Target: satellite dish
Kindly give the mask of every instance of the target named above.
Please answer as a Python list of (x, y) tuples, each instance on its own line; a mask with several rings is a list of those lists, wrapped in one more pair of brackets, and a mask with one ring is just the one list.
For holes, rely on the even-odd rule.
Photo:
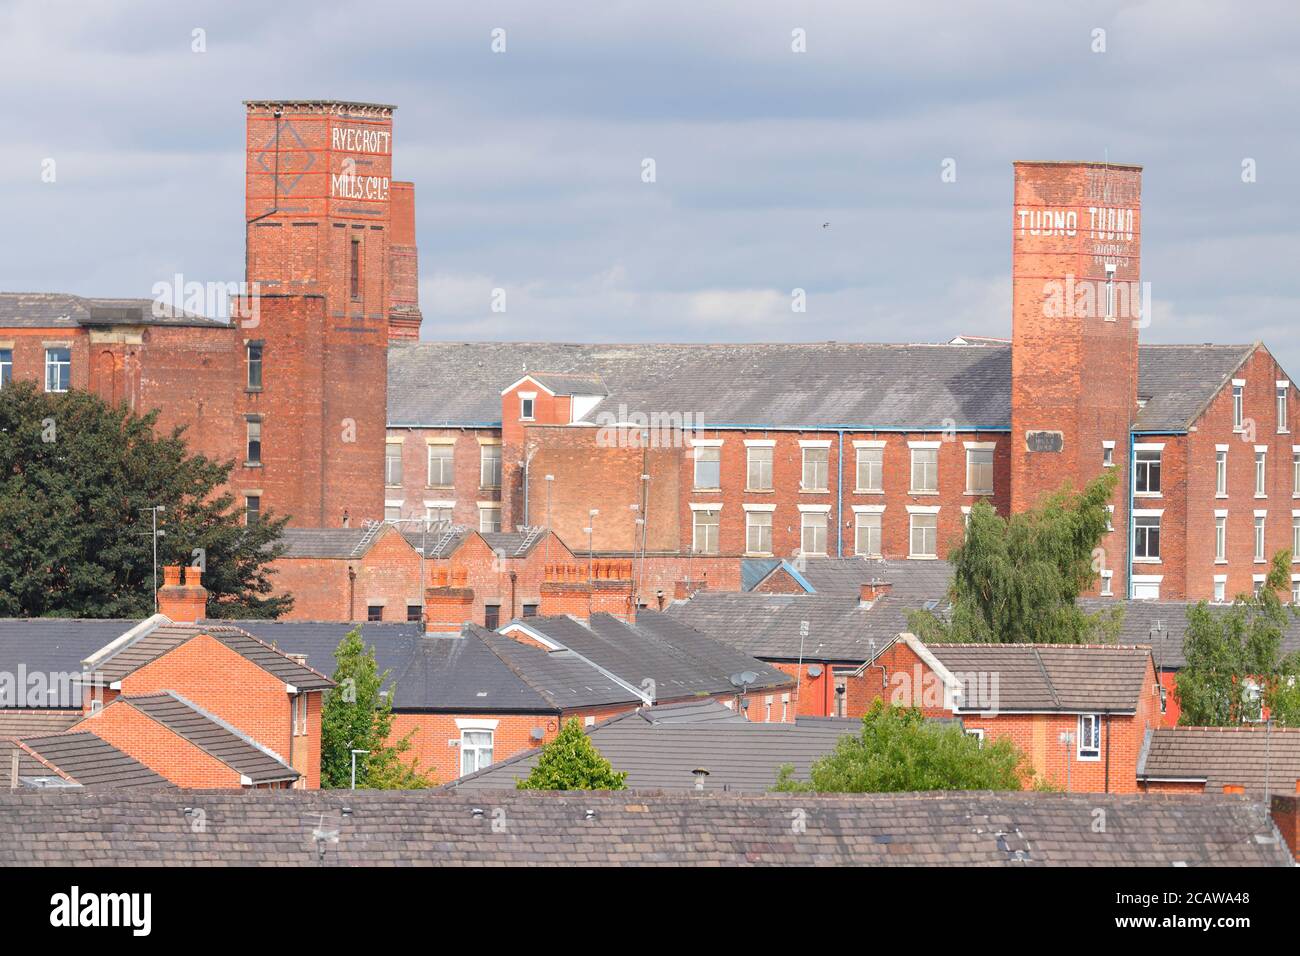
[(813, 664), (808, 669), (808, 674), (810, 678), (816, 678), (822, 675), (822, 667), (817, 664)]
[(752, 671), (743, 671), (730, 676), (730, 683), (734, 686), (742, 688), (752, 684), (758, 679), (758, 674)]

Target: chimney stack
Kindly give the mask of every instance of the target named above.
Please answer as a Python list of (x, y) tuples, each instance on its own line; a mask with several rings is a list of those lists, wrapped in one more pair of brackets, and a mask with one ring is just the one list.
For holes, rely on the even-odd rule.
[(426, 589), (425, 600), (426, 634), (459, 634), (465, 624), (473, 621), (474, 590), (467, 586), (467, 575), (465, 570), (440, 568), (433, 571), (431, 577), (432, 585)]
[(594, 613), (607, 613), (630, 623), (635, 620), (635, 608), (633, 598), (634, 581), (631, 560), (594, 561), (590, 566), (590, 578), (587, 567), (574, 564), (554, 564), (545, 566), (543, 582), (540, 589), (541, 601), (540, 612), (542, 616), (568, 615), (586, 621)]
[(164, 566), (164, 583), (157, 593), (159, 612), (177, 623), (193, 623), (205, 618), (208, 593), (201, 583), (202, 571), (199, 567), (189, 566), (184, 567), (184, 584), (181, 583), (181, 566)]
[(877, 599), (890, 591), (891, 583), (876, 579), (860, 584), (860, 604), (863, 608), (872, 606)]
[[(1288, 794), (1274, 795), (1271, 800), (1271, 816), (1296, 860), (1300, 863), (1300, 791), (1297, 794)], [(1297, 790), (1300, 790), (1300, 781), (1297, 781)]]
[(707, 589), (707, 580), (701, 580), (684, 579), (674, 582), (674, 592), (673, 596), (675, 601), (683, 601), (688, 600), (698, 591)]

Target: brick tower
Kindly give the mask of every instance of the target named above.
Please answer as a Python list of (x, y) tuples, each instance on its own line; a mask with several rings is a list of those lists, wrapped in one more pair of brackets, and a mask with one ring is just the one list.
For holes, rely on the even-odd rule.
[[(400, 242), (407, 256), (401, 269), (393, 268), (394, 197), (399, 190), (391, 179), (393, 106), (331, 101), (249, 101), (247, 107), (246, 171), (247, 281), (260, 289), (258, 316), (242, 321), (245, 345), (260, 348), (261, 384), (249, 383), (246, 416), (260, 421), (262, 470), (239, 469), (244, 494), (253, 481), (265, 507), (292, 515), (293, 526), (334, 526), (383, 516), (382, 483), (386, 409), (387, 346), (393, 309), (408, 317), (415, 311), (413, 191), (405, 183)], [(401, 283), (402, 300), (394, 302), (394, 281)]]
[(1105, 543), (1105, 568), (1111, 571), (1119, 594), (1125, 569), (1129, 436), (1137, 409), (1138, 337), (1143, 301), (1140, 295), (1140, 167), (1092, 162), (1016, 162), (1013, 220), (1013, 299), (1011, 509), (1023, 511), (1068, 480), (1077, 490), (1107, 467), (1119, 469), (1120, 479), (1115, 496), (1115, 531)]

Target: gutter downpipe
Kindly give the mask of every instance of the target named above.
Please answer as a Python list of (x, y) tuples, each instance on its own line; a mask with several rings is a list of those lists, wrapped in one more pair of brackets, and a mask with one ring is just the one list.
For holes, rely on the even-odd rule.
[(837, 529), (837, 558), (843, 558), (843, 522), (842, 517), (843, 495), (843, 445), (845, 433), (842, 428), (838, 430), (837, 453), (837, 500), (835, 510)]
[(1132, 428), (1128, 436), (1128, 470), (1125, 478), (1128, 488), (1128, 512), (1127, 517), (1128, 531), (1126, 537), (1126, 560), (1127, 564), (1126, 581), (1126, 596), (1128, 600), (1133, 600), (1133, 551), (1135, 523), (1133, 509), (1135, 500), (1134, 493), (1135, 446)]

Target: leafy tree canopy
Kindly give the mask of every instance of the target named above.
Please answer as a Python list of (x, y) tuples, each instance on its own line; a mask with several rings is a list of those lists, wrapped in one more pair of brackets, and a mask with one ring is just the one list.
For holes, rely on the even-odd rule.
[(1116, 639), (1123, 609), (1087, 614), (1075, 604), (1076, 597), (1093, 584), (1105, 557), (1099, 546), (1109, 524), (1108, 506), (1116, 484), (1115, 471), (1108, 471), (1077, 493), (1064, 486), (1033, 509), (1004, 518), (983, 500), (972, 507), (963, 541), (949, 556), (955, 572), (950, 595), (952, 610), (946, 619), (926, 610), (909, 614), (909, 627), (924, 641), (1070, 643), (1097, 642)]
[(1275, 555), (1266, 583), (1257, 594), (1240, 594), (1229, 608), (1214, 608), (1203, 601), (1187, 610), (1188, 628), (1184, 640), (1185, 667), (1177, 673), (1176, 688), (1181, 710), (1179, 724), (1195, 726), (1231, 726), (1260, 719), (1264, 706), (1280, 726), (1300, 726), (1300, 652), (1284, 656), (1280, 648), (1292, 613), (1279, 599), (1279, 592), (1290, 593), (1291, 553), (1285, 550)]
[(168, 435), (155, 434), (156, 412), (136, 417), (125, 405), (110, 406), (91, 392), (45, 393), (29, 382), (7, 384), (0, 392), (0, 528), (0, 616), (143, 617), (153, 612), (154, 598), (151, 506), (160, 506), (158, 564), (194, 564), (196, 550), (204, 567), (204, 584), (210, 594), (208, 616), (258, 618), (279, 616), (292, 606), (292, 596), (273, 596), (267, 565), (284, 550), (275, 543), (286, 520), (269, 516), (247, 528), (230, 492), (223, 490), (232, 466), (188, 453), (179, 428)]
[(418, 769), (416, 762), (405, 757), (411, 748), (410, 734), (390, 743), (392, 729), (391, 694), (380, 693), (390, 672), (379, 672), (373, 648), (366, 648), (358, 628), (354, 628), (343, 638), (335, 652), (336, 668), (332, 678), (338, 686), (326, 692), (322, 715), (321, 784), (323, 788), (345, 789), (351, 787), (352, 749), (370, 751), (357, 756), (356, 787), (368, 789), (416, 789), (431, 786), (433, 781)]
[(516, 786), (521, 790), (625, 790), (626, 773), (615, 771), (609, 761), (600, 754), (580, 725), (577, 719), (573, 718), (566, 722), (557, 736), (543, 747), (537, 763), (528, 777), (517, 781)]
[(982, 742), (964, 733), (958, 725), (926, 721), (919, 709), (892, 707), (878, 699), (863, 719), (861, 734), (841, 737), (834, 751), (813, 763), (808, 781), (795, 780), (792, 764), (781, 767), (774, 791), (844, 792), (901, 792), (942, 790), (1018, 790), (1033, 778), (1027, 757), (1007, 738)]

